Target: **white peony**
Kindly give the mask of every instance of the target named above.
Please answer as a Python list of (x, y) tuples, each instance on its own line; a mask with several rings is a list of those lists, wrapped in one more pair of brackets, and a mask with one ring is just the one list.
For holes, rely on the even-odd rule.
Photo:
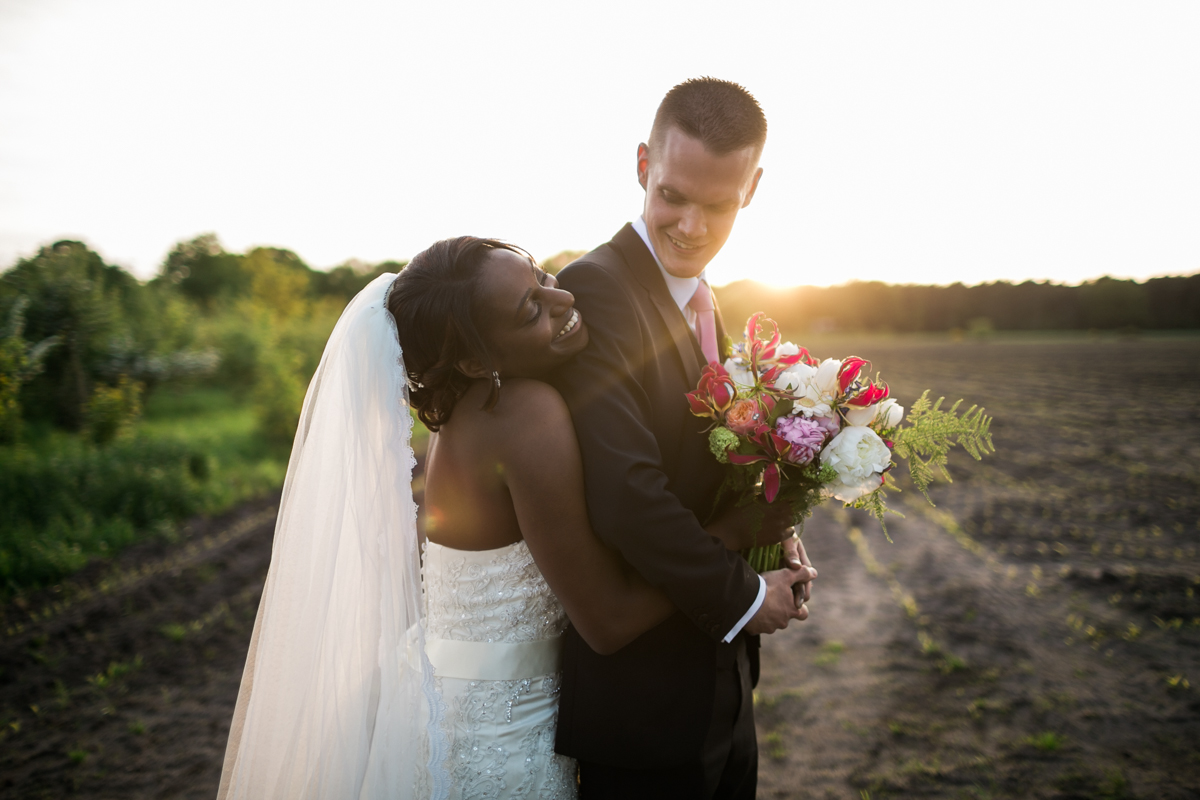
[(816, 368), (800, 363), (791, 366), (780, 375), (775, 384), (776, 389), (787, 391), (796, 397), (793, 413), (802, 413), (805, 417), (822, 416), (832, 416), (838, 390), (837, 376), (842, 363), (834, 359), (826, 359)]
[(850, 426), (843, 429), (821, 452), (820, 459), (823, 466), (831, 466), (839, 477), (824, 490), (842, 502), (852, 502), (880, 487), (883, 481), (882, 473), (891, 464), (891, 451), (878, 435), (870, 428), (859, 426)]

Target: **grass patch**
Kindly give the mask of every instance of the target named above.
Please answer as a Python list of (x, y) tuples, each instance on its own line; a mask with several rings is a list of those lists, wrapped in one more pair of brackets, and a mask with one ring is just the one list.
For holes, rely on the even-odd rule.
[(288, 455), (272, 449), (257, 435), (253, 413), (226, 390), (195, 389), (184, 392), (163, 391), (150, 398), (144, 418), (127, 437), (99, 447), (79, 435), (44, 429), (21, 444), (0, 447), (0, 599), (25, 589), (47, 586), (75, 572), (95, 558), (109, 558), (136, 541), (156, 535), (172, 538), (179, 522), (198, 513), (218, 513), (282, 485)]
[(821, 651), (814, 659), (814, 664), (818, 666), (831, 666), (837, 664), (845, 649), (844, 645), (841, 641), (833, 640), (822, 645)]
[(1027, 737), (1023, 741), (1022, 743), (1030, 745), (1043, 752), (1055, 752), (1061, 749), (1066, 743), (1066, 737), (1051, 731), (1048, 731)]
[(774, 760), (783, 760), (786, 756), (786, 749), (784, 743), (782, 734), (778, 732), (771, 732), (763, 739), (768, 757)]
[[(162, 388), (147, 400), (143, 417), (126, 436), (104, 446), (97, 446), (82, 436), (31, 424), (21, 445), (0, 446), (0, 602), (21, 591), (52, 585), (94, 560), (112, 557), (131, 544), (157, 535), (172, 540), (180, 522), (195, 514), (216, 514), (281, 487), (286, 473), (289, 449), (273, 445), (262, 436), (253, 406), (230, 389), (195, 387), (181, 390)], [(413, 450), (423, 452), (429, 431), (418, 422), (413, 429)]]

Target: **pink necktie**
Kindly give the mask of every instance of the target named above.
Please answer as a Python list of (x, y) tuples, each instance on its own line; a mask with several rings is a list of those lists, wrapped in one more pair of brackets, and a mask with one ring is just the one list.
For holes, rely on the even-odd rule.
[(700, 344), (702, 352), (709, 363), (719, 362), (716, 338), (715, 310), (709, 286), (705, 281), (701, 280), (697, 289), (688, 304), (696, 314), (696, 334)]

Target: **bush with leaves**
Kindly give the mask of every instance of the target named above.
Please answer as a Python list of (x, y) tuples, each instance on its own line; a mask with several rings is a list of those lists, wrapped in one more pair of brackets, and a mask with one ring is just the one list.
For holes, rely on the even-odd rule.
[(80, 430), (86, 425), (88, 404), (98, 383), (116, 384), (122, 374), (150, 389), (160, 382), (203, 373), (215, 367), (215, 353), (193, 349), (196, 312), (168, 284), (143, 285), (121, 268), (105, 264), (99, 255), (80, 242), (60, 241), (21, 261), (0, 276), (0, 312), (9, 313), (18, 302), (25, 303), (25, 336), (32, 341), (56, 338), (59, 344), (46, 354), (40, 374), (27, 381), (20, 391), (24, 415), (44, 419), (66, 430)]
[(60, 341), (58, 337), (50, 336), (31, 346), (23, 337), (25, 326), (25, 311), (29, 300), (19, 296), (10, 309), (7, 323), (0, 332), (0, 443), (17, 441), (21, 423), (21, 409), (19, 395), (22, 385), (41, 371), (45, 357)]
[(0, 594), (31, 586), (46, 585), (82, 567), (91, 557), (111, 555), (149, 531), (171, 529), (171, 525), (205, 509), (209, 490), (197, 465), (204, 461), (196, 451), (183, 443), (134, 437), (118, 440), (101, 449), (83, 439), (59, 435), (39, 444), (39, 448), (7, 447), (0, 463), (0, 573)]
[(143, 387), (141, 383), (130, 380), (128, 376), (121, 375), (115, 386), (97, 384), (86, 408), (86, 430), (90, 439), (97, 444), (104, 445), (114, 440), (117, 436), (130, 430), (133, 424), (141, 416)]

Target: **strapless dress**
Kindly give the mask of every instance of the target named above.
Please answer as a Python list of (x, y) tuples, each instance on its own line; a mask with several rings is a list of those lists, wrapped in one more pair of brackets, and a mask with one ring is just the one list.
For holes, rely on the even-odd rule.
[(462, 551), (427, 542), (423, 549), (423, 579), (426, 607), (426, 648), (444, 704), (444, 730), (450, 745), (451, 797), (455, 800), (535, 798), (539, 800), (571, 800), (577, 797), (576, 762), (554, 752), (560, 678), (561, 637), (568, 623), (566, 614), (537, 567), (524, 540), (502, 548), (482, 551)]

